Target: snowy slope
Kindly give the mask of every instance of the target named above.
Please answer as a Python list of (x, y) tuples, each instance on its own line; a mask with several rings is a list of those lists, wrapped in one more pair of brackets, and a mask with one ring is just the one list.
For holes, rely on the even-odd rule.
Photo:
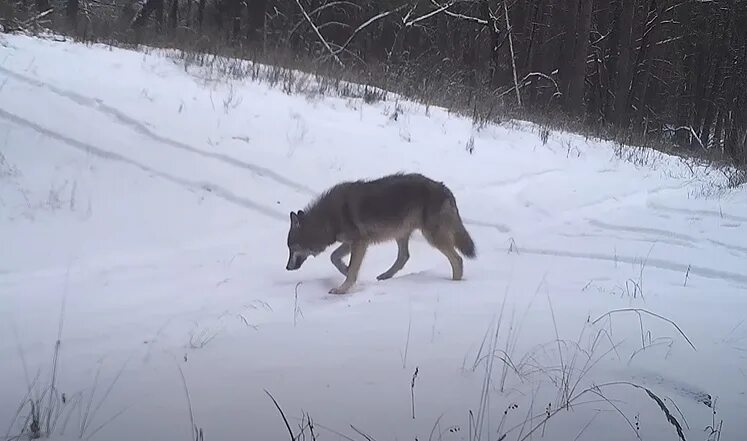
[[(390, 100), (365, 105), (360, 99), (296, 95), (252, 81), (210, 81), (161, 55), (7, 35), (0, 47), (0, 435), (18, 435), (30, 407), (18, 411), (30, 384), (37, 395), (50, 383), (55, 340), (62, 329), (55, 385), (66, 397), (54, 437), (118, 440), (189, 439), (189, 404), (206, 440), (288, 439), (287, 429), (265, 389), (277, 399), (294, 429), (308, 411), (320, 439), (378, 439), (527, 439), (543, 434), (550, 439), (678, 440), (677, 430), (650, 394), (625, 382), (647, 388), (680, 425), (685, 439), (709, 439), (708, 427), (723, 421), (720, 440), (743, 440), (747, 407), (747, 190), (711, 193), (717, 174), (653, 152), (646, 167), (617, 159), (613, 145), (555, 132), (544, 145), (535, 127), (518, 121), (476, 130), (469, 121), (439, 109)], [(465, 281), (452, 282), (447, 261), (418, 238), (412, 245), (410, 262), (394, 279), (378, 283), (375, 278), (396, 256), (395, 244), (378, 245), (367, 254), (358, 286), (347, 296), (326, 294), (341, 278), (325, 256), (309, 260), (299, 272), (285, 272), (288, 214), (339, 180), (373, 177), (396, 171), (418, 171), (449, 184), (478, 247), (478, 260), (465, 260)], [(638, 307), (675, 322), (632, 311), (606, 312)], [(570, 396), (572, 408), (558, 410)]]

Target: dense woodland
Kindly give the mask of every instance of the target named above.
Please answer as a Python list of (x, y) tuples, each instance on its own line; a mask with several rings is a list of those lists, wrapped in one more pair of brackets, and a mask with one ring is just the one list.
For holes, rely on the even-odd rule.
[(358, 73), (358, 78), (442, 105), (496, 115), (508, 113), (583, 129), (628, 143), (669, 142), (678, 148), (743, 165), (747, 164), (747, 0), (224, 0), (0, 0), (0, 16), (6, 31), (45, 26), (82, 38), (158, 44), (214, 50), (227, 47), (248, 57), (267, 60), (271, 54), (289, 54), (298, 65), (323, 67)]

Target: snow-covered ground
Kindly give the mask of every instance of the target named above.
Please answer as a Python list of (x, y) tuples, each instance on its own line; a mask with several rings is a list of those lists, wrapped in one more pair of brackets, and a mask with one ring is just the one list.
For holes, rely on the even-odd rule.
[[(520, 440), (524, 439), (661, 440), (690, 439), (744, 440), (747, 420), (747, 189), (713, 193), (710, 182), (720, 175), (664, 155), (648, 153), (645, 166), (618, 159), (615, 145), (554, 132), (544, 144), (536, 127), (518, 121), (476, 129), (468, 119), (392, 98), (371, 104), (352, 98), (291, 93), (249, 80), (204, 81), (204, 71), (185, 68), (164, 55), (8, 35), (0, 43), (0, 436), (19, 434), (32, 409), (26, 393), (38, 398), (53, 378), (58, 394), (52, 402), (59, 415), (52, 438), (122, 440), (192, 439), (189, 406), (205, 440), (289, 440), (284, 421), (267, 392), (276, 399), (296, 432), (304, 411), (311, 416), (318, 439), (385, 440)], [(465, 281), (452, 282), (447, 261), (420, 238), (411, 245), (411, 260), (395, 278), (378, 283), (374, 276), (392, 264), (397, 246), (385, 243), (368, 251), (357, 287), (348, 296), (327, 294), (341, 279), (324, 253), (295, 272), (286, 272), (288, 212), (304, 207), (317, 193), (342, 180), (375, 177), (394, 171), (418, 171), (445, 182), (452, 189), (478, 249), (478, 259), (465, 261)], [(53, 361), (58, 332), (61, 337), (56, 365)]]

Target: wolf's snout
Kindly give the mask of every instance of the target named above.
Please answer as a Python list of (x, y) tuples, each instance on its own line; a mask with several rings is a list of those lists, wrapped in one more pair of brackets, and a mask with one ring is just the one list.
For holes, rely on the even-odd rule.
[(300, 259), (297, 256), (291, 255), (288, 261), (286, 266), (286, 270), (291, 271), (299, 269), (301, 265)]

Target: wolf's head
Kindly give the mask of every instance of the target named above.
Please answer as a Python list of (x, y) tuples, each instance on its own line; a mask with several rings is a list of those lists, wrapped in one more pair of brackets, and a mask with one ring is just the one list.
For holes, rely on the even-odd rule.
[(287, 242), (289, 250), (289, 258), (285, 269), (290, 270), (298, 270), (309, 256), (315, 256), (322, 252), (328, 246), (314, 226), (309, 223), (303, 211), (299, 210), (298, 212), (290, 212), (290, 228), (288, 233)]

